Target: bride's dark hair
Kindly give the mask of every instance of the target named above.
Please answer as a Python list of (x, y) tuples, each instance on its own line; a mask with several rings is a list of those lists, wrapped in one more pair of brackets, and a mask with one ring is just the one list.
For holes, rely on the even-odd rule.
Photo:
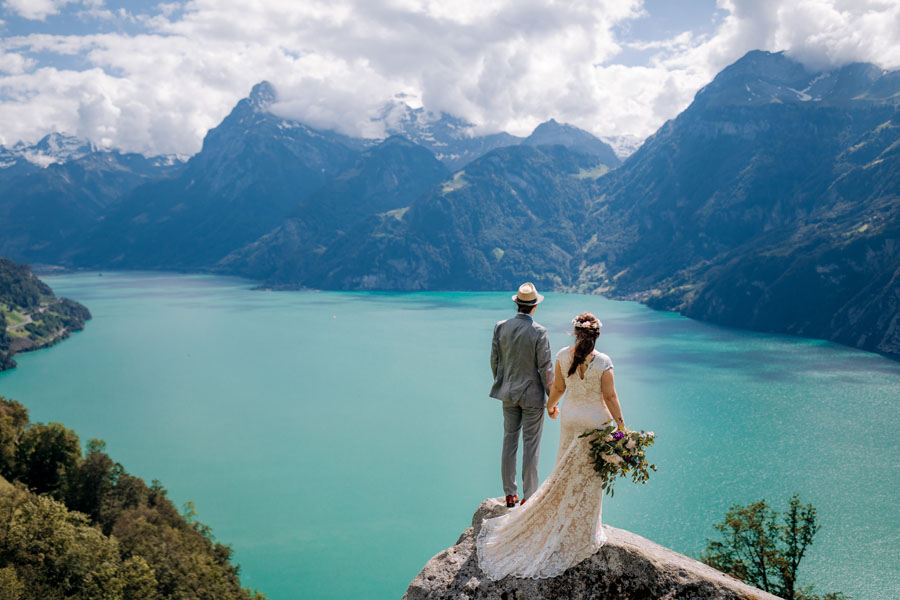
[(587, 357), (594, 350), (595, 342), (599, 335), (600, 329), (600, 324), (598, 319), (590, 312), (583, 312), (573, 320), (574, 326), (574, 334), (576, 337), (576, 341), (573, 361), (568, 370), (567, 376), (571, 376), (576, 370), (579, 365), (584, 363)]

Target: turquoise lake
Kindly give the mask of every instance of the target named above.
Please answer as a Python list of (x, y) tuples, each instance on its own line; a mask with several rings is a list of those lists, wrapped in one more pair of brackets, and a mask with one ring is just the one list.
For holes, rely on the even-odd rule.
[[(24, 402), (36, 422), (60, 421), (82, 438), (103, 438), (112, 457), (144, 480), (160, 479), (178, 506), (191, 499), (220, 542), (233, 546), (244, 584), (264, 592), (271, 599), (398, 599), (429, 557), (453, 544), (483, 498), (501, 495), (499, 464), (502, 427), (500, 404), (487, 396), (492, 381), (488, 361), (493, 323), (514, 314), (509, 293), (407, 293), (262, 292), (243, 279), (152, 273), (83, 273), (45, 277), (56, 293), (83, 302), (95, 315), (84, 330), (55, 347), (16, 357), (20, 368), (0, 374), (0, 395)], [(841, 590), (856, 600), (900, 599), (900, 401), (900, 362), (825, 342), (731, 330), (596, 296), (549, 294), (534, 317), (549, 329), (554, 353), (569, 342), (570, 318), (589, 309), (605, 323), (597, 348), (611, 356), (626, 423), (632, 428), (654, 430), (659, 439), (649, 453), (659, 469), (643, 487), (620, 481), (614, 498), (604, 498), (603, 522), (635, 532), (682, 553), (697, 556), (730, 505), (764, 499), (781, 511), (794, 491), (816, 506), (822, 527), (802, 564), (801, 583), (815, 583), (818, 593)], [(540, 475), (548, 476), (555, 458), (559, 423), (545, 422)]]

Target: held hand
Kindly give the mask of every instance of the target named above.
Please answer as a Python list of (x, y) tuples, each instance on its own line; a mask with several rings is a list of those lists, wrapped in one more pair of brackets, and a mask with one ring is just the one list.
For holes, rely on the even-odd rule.
[(551, 408), (553, 409), (548, 409), (548, 414), (551, 419), (557, 419), (559, 416), (559, 408), (558, 406), (556, 407)]

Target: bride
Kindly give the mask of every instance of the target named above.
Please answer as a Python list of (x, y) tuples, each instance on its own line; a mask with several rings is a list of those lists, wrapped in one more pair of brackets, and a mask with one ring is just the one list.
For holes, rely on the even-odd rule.
[(592, 313), (585, 312), (573, 319), (576, 343), (559, 351), (555, 366), (555, 376), (547, 406), (549, 417), (556, 418), (560, 415), (559, 400), (566, 393), (562, 412), (559, 449), (554, 470), (527, 502), (501, 516), (485, 520), (476, 540), (476, 551), (481, 568), (490, 579), (497, 580), (509, 575), (534, 579), (554, 577), (594, 554), (606, 540), (601, 524), (602, 483), (589, 456), (589, 438), (578, 438), (588, 430), (602, 429), (613, 421), (624, 431), (625, 426), (615, 389), (611, 361), (608, 356), (595, 350), (594, 346), (602, 325)]

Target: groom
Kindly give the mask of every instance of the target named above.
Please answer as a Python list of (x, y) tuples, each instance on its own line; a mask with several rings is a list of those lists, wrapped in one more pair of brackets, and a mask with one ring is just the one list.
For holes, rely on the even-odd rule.
[(543, 299), (531, 282), (520, 285), (517, 295), (511, 297), (519, 309), (514, 318), (498, 322), (494, 328), (491, 355), (491, 365), (494, 381), (490, 396), (503, 401), (504, 431), (501, 472), (507, 507), (514, 507), (519, 500), (516, 490), (516, 457), (520, 431), (524, 440), (523, 457), (523, 504), (538, 487), (538, 464), (544, 409), (553, 379), (553, 367), (547, 330), (533, 320), (533, 314)]

